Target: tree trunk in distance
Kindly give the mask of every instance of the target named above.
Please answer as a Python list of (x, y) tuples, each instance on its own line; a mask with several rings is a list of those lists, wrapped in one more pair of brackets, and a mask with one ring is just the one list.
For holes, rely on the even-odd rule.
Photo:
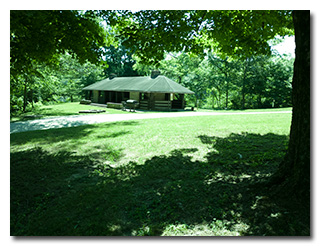
[(24, 89), (24, 94), (23, 99), (24, 97), (23, 102), (24, 100), (23, 107), (23, 112), (27, 111), (26, 110), (27, 104), (27, 82), (28, 84), (27, 78), (25, 78)]
[(245, 109), (245, 94), (246, 78), (247, 71), (248, 65), (248, 61), (249, 63), (248, 59), (246, 59), (245, 64), (244, 75), (242, 81), (242, 88), (241, 92), (242, 96), (242, 103), (241, 101), (242, 105), (242, 109)]

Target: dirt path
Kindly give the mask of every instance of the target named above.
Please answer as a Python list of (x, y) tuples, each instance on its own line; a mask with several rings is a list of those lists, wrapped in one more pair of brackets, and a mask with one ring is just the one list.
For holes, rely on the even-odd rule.
[(272, 112), (239, 112), (241, 113), (233, 112), (228, 113), (224, 112), (220, 113), (216, 112), (186, 112), (154, 113), (136, 114), (138, 113), (124, 114), (110, 114), (80, 115), (70, 116), (56, 117), (52, 117), (41, 119), (18, 122), (10, 123), (10, 134), (13, 133), (29, 131), (40, 130), (44, 130), (56, 128), (72, 127), (89, 124), (118, 121), (135, 120), (157, 118), (177, 117), (200, 116), (226, 115), (243, 114), (270, 114), (289, 113), (293, 113), (290, 111), (276, 111)]

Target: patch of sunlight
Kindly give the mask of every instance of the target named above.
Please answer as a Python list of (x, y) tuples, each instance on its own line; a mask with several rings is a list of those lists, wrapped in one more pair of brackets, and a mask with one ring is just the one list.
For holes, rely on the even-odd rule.
[(145, 225), (143, 226), (137, 230), (133, 230), (131, 234), (133, 236), (148, 236), (153, 234), (152, 231), (152, 230), (149, 226), (145, 226)]
[(208, 147), (201, 147), (203, 148), (199, 148), (196, 152), (188, 154), (188, 156), (190, 156), (192, 161), (194, 162), (197, 161), (201, 162), (205, 162), (207, 161), (207, 157), (206, 157), (207, 155), (212, 149)]
[(119, 225), (113, 225), (109, 227), (109, 230), (113, 232), (121, 230), (121, 226)]
[(239, 178), (240, 180), (247, 179), (251, 178), (252, 176), (247, 174), (243, 174), (239, 176)]
[(273, 218), (277, 218), (282, 216), (283, 215), (279, 212), (277, 213), (271, 213), (270, 217)]
[(246, 223), (238, 223), (229, 227), (230, 222), (226, 221), (216, 220), (209, 224), (205, 223), (196, 225), (176, 224), (172, 224), (167, 226), (163, 232), (161, 236), (241, 236), (249, 227)]

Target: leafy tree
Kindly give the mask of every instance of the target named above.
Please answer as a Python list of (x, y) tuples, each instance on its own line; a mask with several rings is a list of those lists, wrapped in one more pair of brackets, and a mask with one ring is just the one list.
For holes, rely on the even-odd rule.
[[(271, 54), (270, 48), (267, 41), (278, 35), (282, 36), (295, 33), (296, 40), (296, 59), (294, 65), (293, 88), (293, 115), (288, 153), (282, 164), (276, 180), (285, 187), (300, 198), (309, 198), (310, 164), (310, 11), (304, 11), (186, 11), (139, 11), (126, 16), (128, 20), (120, 31), (121, 36), (126, 38), (124, 45), (135, 48), (137, 56), (141, 58), (142, 62), (151, 63), (156, 63), (164, 58), (165, 51), (191, 51), (203, 54), (204, 49), (211, 48), (214, 42), (220, 52), (233, 56), (245, 58), (258, 54)], [(123, 16), (119, 19), (122, 23), (125, 17)]]
[(223, 59), (213, 55), (210, 55), (209, 58), (210, 63), (213, 67), (218, 79), (217, 78), (218, 83), (216, 83), (217, 88), (220, 88), (217, 90), (221, 93), (222, 88), (224, 88), (225, 94), (225, 108), (227, 109), (229, 105), (229, 94), (230, 90), (233, 85), (233, 84), (237, 79), (237, 72), (239, 69), (239, 61), (226, 57)]
[[(253, 56), (244, 60), (236, 58), (226, 57), (222, 58), (215, 54), (211, 53), (207, 56), (203, 58), (194, 54), (180, 53), (167, 55), (165, 60), (160, 61), (159, 68), (162, 73), (196, 92), (192, 97), (195, 104), (199, 101), (199, 106), (209, 108), (232, 108), (236, 109), (245, 108), (277, 107), (290, 106), (291, 98), (292, 61), (282, 57), (257, 56)], [(153, 69), (149, 65), (144, 65), (139, 62), (136, 65), (146, 70), (145, 76)], [(222, 104), (223, 100), (224, 106)]]
[(67, 51), (76, 54), (81, 62), (85, 62), (87, 59), (93, 62), (99, 62), (102, 54), (101, 46), (105, 43), (105, 33), (103, 27), (99, 25), (99, 19), (90, 12), (83, 13), (79, 11), (22, 11), (12, 10), (10, 13), (10, 28), (11, 74), (13, 75), (20, 74), (24, 71), (31, 69), (29, 63), (34, 60), (39, 62), (52, 63), (56, 62), (58, 58), (57, 54)]
[(190, 53), (183, 53), (179, 54), (170, 54), (171, 59), (166, 59), (160, 62), (159, 67), (163, 74), (173, 79), (184, 86), (189, 88), (196, 93), (185, 98), (189, 98), (194, 101), (194, 106), (199, 107), (198, 102), (201, 102), (205, 98), (206, 94), (206, 88), (208, 87), (207, 82), (205, 76), (203, 76), (201, 68), (201, 63), (204, 61), (199, 57)]
[(128, 49), (122, 45), (120, 45), (116, 47), (112, 45), (108, 47), (105, 47), (105, 60), (109, 66), (105, 69), (105, 73), (107, 76), (113, 73), (117, 74), (117, 76), (137, 76), (138, 74), (133, 68), (133, 67), (136, 62), (133, 58), (133, 53)]
[[(66, 53), (59, 56), (57, 63), (54, 67), (43, 64), (39, 64), (33, 69), (34, 73), (30, 73), (26, 76), (17, 77), (17, 82), (13, 83), (12, 82), (10, 102), (12, 114), (21, 113), (18, 111), (26, 111), (26, 109), (31, 110), (36, 102), (40, 103), (55, 102), (80, 100), (83, 87), (99, 80), (103, 79), (103, 68), (88, 62), (81, 64), (77, 59)], [(30, 102), (30, 109), (28, 106)]]
[(72, 57), (71, 55), (66, 53), (60, 56), (59, 62), (58, 69), (54, 70), (55, 75), (60, 81), (60, 88), (58, 88), (58, 95), (66, 99), (70, 99), (71, 103), (74, 99), (78, 100), (82, 93), (82, 88), (94, 82), (103, 78), (103, 68), (89, 62), (88, 61), (82, 64), (77, 59)]
[(275, 107), (285, 107), (292, 106), (292, 97), (291, 95), (292, 91), (292, 87), (293, 65), (294, 59), (282, 58), (283, 59), (277, 58), (271, 62), (269, 69), (270, 70), (268, 78), (269, 82), (266, 89), (266, 95), (268, 103), (273, 105)]
[(291, 84), (292, 76), (292, 61), (282, 58), (278, 58), (275, 56), (253, 56), (243, 60), (233, 60), (236, 64), (237, 68), (235, 72), (236, 74), (235, 78), (236, 90), (241, 91), (241, 96), (238, 92), (236, 98), (231, 98), (235, 108), (254, 108), (277, 107), (291, 106), (291, 94), (292, 88)]
[[(84, 63), (87, 60), (94, 62), (100, 62), (103, 51), (101, 48), (105, 43), (105, 32), (94, 12), (90, 11), (85, 12), (77, 11), (22, 11), (12, 10), (10, 13), (10, 63), (11, 87), (15, 88), (20, 88), (24, 87), (24, 102), (23, 109), (26, 110), (28, 90), (32, 90), (34, 81), (29, 75), (37, 73), (37, 66), (57, 64), (59, 58), (59, 54), (64, 53), (67, 51), (71, 54), (76, 54), (80, 62)], [(10, 90), (15, 93), (16, 89)], [(16, 85), (16, 83), (21, 83), (21, 85)]]
[(109, 23), (115, 23), (115, 19), (117, 19), (118, 30), (122, 36), (124, 45), (133, 49), (142, 62), (155, 64), (164, 59), (165, 55), (165, 51), (170, 52), (191, 52), (204, 55), (204, 49), (210, 49), (214, 46), (218, 51), (229, 54), (248, 57), (246, 56), (257, 54), (271, 54), (270, 48), (267, 41), (277, 35), (281, 35), (292, 34), (292, 21), (290, 11), (204, 11), (141, 11), (133, 13), (130, 12), (109, 14)]

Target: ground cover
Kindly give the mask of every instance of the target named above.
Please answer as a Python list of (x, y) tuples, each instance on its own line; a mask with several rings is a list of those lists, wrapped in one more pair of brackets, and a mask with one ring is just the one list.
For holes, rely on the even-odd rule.
[[(36, 118), (44, 118), (48, 117), (61, 116), (80, 115), (79, 110), (102, 109), (107, 111), (101, 114), (122, 114), (131, 113), (133, 112), (123, 111), (118, 109), (108, 108), (102, 108), (100, 107), (81, 104), (78, 102), (74, 102), (72, 103), (63, 103), (48, 105), (43, 105), (35, 107), (34, 111), (24, 113), (17, 115), (12, 116), (10, 119), (11, 122), (21, 121), (33, 119), (27, 117), (33, 115), (40, 116)], [(217, 110), (201, 109), (197, 109), (198, 112), (217, 112), (221, 113), (226, 112), (262, 112), (285, 111), (289, 111), (293, 108), (273, 108), (271, 109), (258, 109), (236, 110)], [(162, 113), (162, 111), (137, 110), (135, 113)], [(173, 110), (170, 112), (186, 112), (182, 110), (181, 110)], [(187, 111), (191, 111), (191, 108), (186, 108)]]
[(292, 111), (292, 107), (285, 107), (281, 108), (272, 108), (254, 109), (248, 109), (240, 110), (230, 109), (226, 110), (222, 109), (197, 109), (197, 111), (202, 112), (235, 112), (269, 112), (286, 111)]
[(15, 115), (9, 120), (12, 122), (31, 119), (25, 117), (27, 116), (33, 115), (40, 116), (36, 118), (42, 118), (56, 116), (80, 115), (79, 111), (81, 110), (100, 109), (106, 110), (106, 112), (101, 114), (116, 114), (129, 113), (124, 111), (110, 108), (104, 108), (82, 104), (78, 102), (75, 102), (71, 103), (62, 103), (49, 105), (45, 105), (37, 106), (33, 111), (20, 114), (21, 115)]
[(266, 114), (262, 115), (228, 115), (154, 119), (96, 124), (70, 128), (18, 133), (11, 135), (11, 235), (204, 235), (308, 235), (308, 229), (301, 215), (293, 208), (283, 203), (283, 199), (276, 199), (266, 192), (263, 186), (256, 186), (274, 172), (282, 159), (287, 146), (291, 114)]

